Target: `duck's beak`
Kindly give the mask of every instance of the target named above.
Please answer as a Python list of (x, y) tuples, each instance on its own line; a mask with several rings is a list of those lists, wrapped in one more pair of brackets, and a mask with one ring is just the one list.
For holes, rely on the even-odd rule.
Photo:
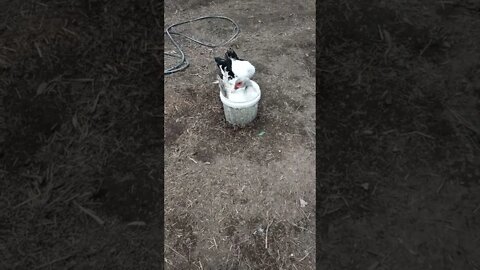
[(242, 83), (241, 82), (237, 82), (236, 84), (235, 82), (234, 88), (235, 90), (239, 89), (242, 85)]

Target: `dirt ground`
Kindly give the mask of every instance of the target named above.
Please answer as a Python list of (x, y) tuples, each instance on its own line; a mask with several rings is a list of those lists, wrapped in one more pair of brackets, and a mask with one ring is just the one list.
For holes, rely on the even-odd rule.
[(163, 49), (162, 36), (162, 5), (156, 1), (144, 1), (144, 6), (128, 1), (0, 1), (0, 250), (0, 269), (162, 269), (162, 183), (161, 179), (163, 155), (161, 74)]
[(319, 219), (318, 269), (480, 269), (480, 186), (480, 32), (480, 6), (477, 1), (359, 1), (321, 1), (317, 10), (319, 42), (317, 70), (319, 76), (317, 161), (318, 199), (317, 215)]
[[(295, 1), (273, 5), (258, 1), (166, 1), (165, 25), (204, 15), (225, 15), (239, 23), (242, 34), (228, 46), (211, 49), (180, 39), (191, 65), (186, 71), (165, 77), (165, 107), (160, 93), (163, 46), (161, 4), (153, 0), (139, 6), (136, 1), (74, 0), (70, 1), (0, 1), (0, 269), (163, 269), (253, 269), (315, 269), (362, 269), (480, 269), (480, 168), (480, 5), (473, 1), (397, 1), (316, 1), (301, 2)], [(257, 120), (245, 129), (235, 129), (226, 124), (214, 79), (214, 56), (221, 56), (229, 46), (257, 66), (255, 78), (263, 91)], [(216, 21), (196, 24), (182, 30), (214, 43), (230, 34), (226, 24)], [(165, 157), (165, 203), (162, 207), (162, 162)], [(165, 114), (165, 156), (162, 145), (162, 109)], [(315, 51), (315, 9), (317, 13), (318, 50)], [(165, 232), (162, 227), (162, 209), (165, 214)], [(315, 105), (315, 86), (319, 90)], [(309, 203), (303, 208), (299, 200)]]
[[(165, 262), (168, 269), (314, 269), (315, 265), (315, 30), (315, 1), (291, 1), (276, 5), (256, 0), (252, 1), (165, 1), (165, 25), (208, 15), (220, 15), (232, 18), (240, 26), (241, 32), (238, 38), (225, 46), (212, 49), (195, 44), (184, 39), (179, 39), (191, 64), (187, 70), (165, 77)], [(231, 128), (225, 121), (218, 86), (214, 84), (216, 67), (213, 57), (223, 55), (230, 45), (243, 58), (250, 60), (257, 68), (254, 78), (263, 91), (257, 119), (244, 129)], [(221, 21), (202, 21), (190, 26), (178, 27), (182, 32), (212, 43), (228, 39), (232, 34), (231, 26)], [(174, 62), (166, 58), (166, 67)], [(302, 208), (300, 200), (309, 203)], [(173, 48), (166, 43), (167, 52)]]

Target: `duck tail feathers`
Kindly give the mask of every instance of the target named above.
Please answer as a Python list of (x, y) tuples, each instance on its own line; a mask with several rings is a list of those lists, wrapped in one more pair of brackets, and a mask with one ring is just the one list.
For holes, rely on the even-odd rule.
[(235, 51), (231, 48), (229, 48), (226, 53), (225, 56), (227, 58), (231, 58), (236, 60), (240, 60), (239, 59)]

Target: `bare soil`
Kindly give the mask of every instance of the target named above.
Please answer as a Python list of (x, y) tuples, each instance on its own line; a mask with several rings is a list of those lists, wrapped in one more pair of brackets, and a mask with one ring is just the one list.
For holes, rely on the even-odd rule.
[(162, 136), (161, 60), (163, 52), (161, 3), (146, 0), (142, 6), (129, 1), (100, 1), (0, 1), (0, 240), (0, 269), (161, 269), (162, 263), (162, 189), (161, 169), (163, 157)]
[[(212, 49), (179, 38), (191, 66), (184, 71), (165, 77), (165, 257), (167, 269), (315, 269), (315, 263), (315, 24), (315, 1), (287, 2), (276, 5), (260, 1), (165, 1), (165, 26), (206, 15), (224, 15), (237, 22), (241, 30), (239, 37), (230, 44)], [(262, 93), (257, 120), (244, 128), (233, 128), (225, 121), (218, 86), (214, 84), (216, 71), (214, 56), (222, 56), (230, 46), (241, 56), (252, 62), (257, 69), (254, 79), (260, 86)], [(179, 27), (178, 30), (210, 43), (217, 43), (232, 36), (231, 26), (222, 21), (212, 20)], [(166, 43), (166, 51), (172, 50), (172, 46)], [(166, 67), (174, 62), (166, 58)], [(302, 208), (300, 200), (309, 203)]]
[(317, 155), (318, 169), (318, 215), (319, 242), (317, 246), (319, 269), (480, 269), (480, 250), (477, 245), (480, 238), (480, 98), (480, 47), (480, 6), (474, 1), (381, 1), (321, 1), (318, 8), (319, 60), (317, 68), (320, 83)]
[[(134, 1), (66, 1), (1, 1), (0, 11), (0, 269), (194, 269), (314, 269), (317, 262), (319, 269), (480, 269), (480, 187), (480, 33), (480, 6), (473, 0), (448, 1), (319, 1), (316, 10), (312, 1), (274, 4), (258, 1), (166, 1), (165, 25), (204, 15), (225, 15), (237, 21), (242, 31), (237, 40), (223, 47), (211, 49), (180, 39), (191, 65), (186, 71), (165, 77), (165, 106), (161, 96), (162, 41), (161, 3), (147, 0), (143, 6)], [(263, 89), (258, 118), (245, 129), (231, 128), (225, 121), (215, 79), (214, 56), (221, 56), (230, 45), (258, 68), (254, 79)], [(216, 44), (231, 33), (228, 25), (213, 21), (182, 27), (183, 31)], [(162, 193), (162, 162), (165, 157), (165, 206), (160, 200)], [(165, 114), (165, 156), (162, 148), (162, 108)], [(315, 9), (317, 13), (318, 51), (314, 49)], [(165, 212), (165, 231), (161, 228), (163, 208)], [(315, 86), (319, 91), (315, 107)], [(315, 85), (315, 69), (320, 83)], [(301, 199), (309, 204), (301, 208)]]

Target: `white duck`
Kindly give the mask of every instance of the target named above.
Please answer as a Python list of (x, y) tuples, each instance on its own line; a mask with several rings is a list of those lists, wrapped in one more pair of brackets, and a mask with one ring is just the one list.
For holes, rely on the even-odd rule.
[(247, 77), (237, 77), (233, 79), (234, 81), (233, 86), (228, 87), (225, 89), (226, 95), (226, 96), (230, 101), (235, 102), (247, 102), (255, 99), (259, 94), (252, 84), (250, 79)]

